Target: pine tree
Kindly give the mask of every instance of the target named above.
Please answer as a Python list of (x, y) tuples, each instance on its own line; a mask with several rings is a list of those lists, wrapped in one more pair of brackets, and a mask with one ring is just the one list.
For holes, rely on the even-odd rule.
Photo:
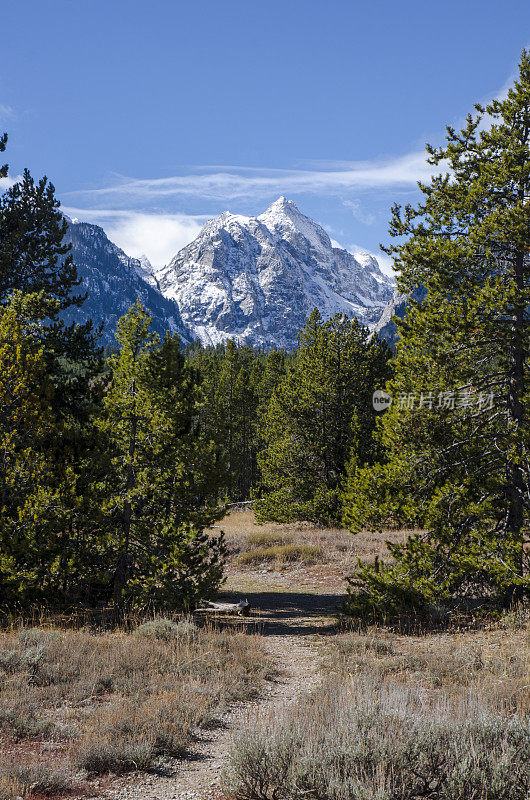
[(194, 429), (200, 400), (196, 377), (191, 369), (185, 365), (178, 337), (167, 334), (163, 343), (150, 329), (151, 319), (138, 301), (119, 322), (116, 337), (121, 349), (110, 360), (112, 379), (105, 396), (102, 426), (109, 439), (111, 451), (111, 465), (106, 506), (110, 528), (118, 526), (112, 596), (116, 605), (145, 602), (178, 606), (211, 593), (221, 581), (224, 550), (222, 537), (208, 539), (202, 529), (216, 518), (218, 510), (209, 504), (210, 497), (215, 496), (215, 458), (211, 444), (202, 440)]
[[(59, 210), (53, 187), (44, 179), (36, 184), (26, 170), (21, 181), (10, 188), (0, 199), (0, 306), (15, 313), (23, 341), (23, 348), (40, 354), (41, 375), (31, 383), (32, 404), (46, 410), (47, 428), (38, 431), (24, 426), (23, 420), (19, 419), (20, 430), (12, 435), (27, 437), (32, 430), (34, 439), (27, 441), (27, 451), (40, 471), (30, 480), (18, 480), (3, 517), (5, 552), (10, 552), (9, 541), (26, 541), (25, 554), (22, 545), (17, 550), (20, 560), (12, 562), (20, 578), (17, 600), (36, 599), (39, 592), (51, 601), (57, 599), (60, 585), (66, 590), (66, 578), (72, 571), (72, 540), (80, 541), (79, 533), (73, 531), (76, 517), (90, 505), (86, 482), (89, 461), (87, 431), (93, 404), (91, 383), (100, 366), (100, 354), (96, 348), (91, 326), (65, 326), (60, 317), (63, 310), (82, 301), (81, 296), (70, 296), (79, 282), (68, 249), (61, 243), (67, 226)], [(9, 417), (9, 402), (4, 394), (1, 411)], [(4, 150), (7, 136), (0, 138), (0, 150)], [(84, 541), (89, 523), (85, 520)], [(84, 552), (92, 550), (92, 541)], [(0, 170), (5, 176), (7, 166)]]
[[(256, 503), (257, 518), (261, 521), (272, 519), (280, 521), (303, 519), (330, 524), (340, 519), (342, 486), (347, 462), (353, 449), (358, 459), (363, 463), (371, 458), (371, 433), (375, 419), (371, 399), (375, 380), (385, 380), (386, 348), (375, 339), (369, 342), (368, 331), (357, 322), (340, 315), (324, 322), (315, 308), (301, 333), (299, 348), (291, 367), (272, 395), (266, 418), (265, 446), (258, 459), (263, 475), (264, 497)], [(377, 379), (377, 370), (383, 370)]]
[[(4, 152), (6, 148), (7, 140), (7, 134), (4, 133), (0, 138), (0, 152)], [(0, 178), (6, 177), (8, 173), (8, 165), (7, 164), (0, 166)]]
[(7, 302), (12, 292), (18, 290), (24, 294), (41, 293), (48, 302), (38, 334), (44, 346), (44, 355), (48, 364), (47, 371), (56, 390), (54, 402), (57, 413), (76, 414), (88, 395), (88, 385), (101, 367), (101, 353), (96, 347), (97, 336), (91, 322), (81, 325), (66, 325), (60, 316), (66, 309), (79, 307), (87, 296), (76, 292), (80, 282), (70, 251), (72, 246), (63, 243), (68, 224), (59, 209), (53, 186), (45, 177), (36, 182), (26, 169), (21, 179), (0, 196), (0, 303)]
[(36, 533), (35, 518), (43, 503), (45, 493), (49, 498), (49, 491), (41, 491), (49, 482), (50, 465), (44, 446), (47, 435), (52, 426), (53, 418), (44, 393), (35, 391), (35, 387), (46, 381), (46, 368), (42, 347), (37, 346), (31, 332), (31, 318), (41, 299), (34, 295), (25, 298), (19, 293), (14, 293), (8, 306), (0, 307), (0, 442), (0, 595), (3, 601), (19, 599), (31, 592), (38, 580), (38, 565), (44, 548)]
[(445, 147), (427, 147), (430, 164), (448, 169), (420, 187), (424, 200), (415, 208), (394, 206), (391, 233), (402, 241), (391, 249), (401, 274), (400, 288), (408, 292), (422, 284), (428, 293), (421, 305), (414, 304), (406, 322), (401, 324), (395, 366), (395, 378), (389, 388), (395, 399), (381, 426), (380, 440), (387, 454), (383, 464), (371, 470), (352, 469), (345, 518), (354, 531), (364, 524), (413, 521), (425, 529), (403, 544), (390, 546), (394, 564), (360, 568), (352, 583), (351, 608), (398, 613), (412, 609), (424, 614), (436, 604), (447, 609), (497, 603), (506, 606), (530, 590), (525, 553), (528, 523), (529, 470), (527, 457), (528, 435), (528, 367), (530, 287), (530, 56), (523, 52), (518, 78), (505, 100), (494, 100), (485, 108), (478, 105), (460, 132), (448, 127)]

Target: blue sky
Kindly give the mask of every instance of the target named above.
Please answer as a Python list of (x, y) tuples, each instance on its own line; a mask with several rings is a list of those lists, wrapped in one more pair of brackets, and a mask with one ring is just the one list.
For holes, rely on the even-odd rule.
[(225, 210), (257, 215), (282, 193), (296, 202), (302, 211), (318, 220), (342, 246), (376, 252), (380, 241), (386, 241), (391, 202), (415, 200), (415, 180), (427, 174), (423, 156), (424, 142), (441, 143), (445, 124), (457, 124), (477, 101), (501, 94), (514, 74), (519, 54), (530, 41), (530, 4), (524, 0), (448, 0), (444, 1), (272, 0), (260, 3), (236, 0), (45, 0), (3, 0), (1, 13), (0, 76), (0, 126), (9, 132), (8, 160), (14, 177), (26, 166), (37, 176), (49, 175), (66, 210), (77, 217), (99, 223), (131, 256), (144, 252), (159, 265), (195, 236), (204, 220)]

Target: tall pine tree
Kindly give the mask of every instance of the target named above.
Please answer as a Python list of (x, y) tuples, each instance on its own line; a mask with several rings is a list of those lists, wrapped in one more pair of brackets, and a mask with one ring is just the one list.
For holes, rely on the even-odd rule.
[(195, 428), (200, 399), (196, 376), (185, 364), (178, 337), (167, 334), (163, 342), (150, 329), (151, 319), (138, 301), (119, 322), (116, 337), (121, 349), (110, 360), (112, 378), (104, 399), (103, 429), (108, 437), (111, 451), (111, 464), (106, 482), (108, 494), (105, 505), (109, 521), (109, 531), (116, 531), (113, 581), (113, 600), (119, 607), (123, 602), (180, 606), (210, 594), (221, 581), (224, 549), (221, 537), (208, 538), (202, 530), (217, 517), (217, 507), (209, 502), (215, 495), (215, 453), (211, 443), (202, 439)]
[(428, 292), (422, 305), (414, 304), (406, 322), (401, 323), (392, 391), (394, 403), (381, 425), (380, 440), (387, 453), (383, 464), (371, 470), (351, 470), (345, 518), (352, 529), (393, 521), (418, 523), (425, 531), (412, 536), (406, 544), (390, 546), (394, 564), (360, 568), (352, 584), (351, 607), (398, 613), (412, 608), (423, 614), (440, 603), (447, 609), (497, 603), (506, 606), (530, 590), (525, 545), (527, 539), (530, 480), (528, 461), (528, 370), (530, 277), (530, 56), (523, 52), (517, 80), (504, 100), (495, 100), (469, 117), (461, 132), (447, 128), (447, 144), (439, 148), (427, 147), (430, 164), (445, 169), (427, 185), (420, 185), (424, 200), (416, 207), (394, 208), (390, 232), (401, 239), (391, 250), (401, 273), (400, 288), (408, 293), (421, 284)]
[[(92, 544), (79, 548), (78, 543), (86, 540), (87, 520), (81, 537), (78, 525), (80, 513), (92, 512), (89, 488), (91, 470), (87, 464), (90, 459), (93, 401), (92, 382), (102, 364), (91, 326), (66, 326), (61, 319), (61, 312), (71, 306), (78, 306), (84, 298), (75, 292), (79, 282), (68, 248), (62, 242), (66, 227), (53, 187), (45, 178), (36, 183), (26, 170), (23, 177), (0, 197), (0, 306), (15, 313), (23, 343), (22, 349), (40, 353), (41, 379), (32, 381), (33, 405), (46, 409), (47, 424), (29, 444), (36, 464), (41, 464), (38, 479), (31, 481), (20, 480), (2, 512), (6, 546), (9, 552), (9, 536), (15, 543), (22, 533), (20, 521), (24, 519), (24, 536), (28, 547), (19, 547), (13, 564), (21, 579), (18, 599), (36, 599), (38, 593), (44, 593), (51, 601), (67, 590), (68, 576), (72, 574), (74, 552), (95, 550)], [(0, 138), (0, 150), (5, 150), (6, 136)], [(6, 348), (3, 357), (15, 356), (15, 352)], [(28, 437), (22, 421), (20, 436)], [(23, 509), (33, 509), (29, 516)], [(0, 170), (5, 176), (7, 167)], [(8, 407), (2, 409), (9, 416)]]

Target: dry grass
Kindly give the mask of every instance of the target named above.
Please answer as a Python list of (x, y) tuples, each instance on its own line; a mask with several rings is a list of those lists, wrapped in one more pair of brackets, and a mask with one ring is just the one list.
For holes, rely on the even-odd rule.
[(402, 636), (381, 628), (373, 628), (363, 632), (343, 634), (335, 638), (333, 646), (326, 649), (325, 666), (327, 671), (340, 676), (374, 675), (380, 684), (399, 685), (419, 689), (426, 695), (433, 697), (441, 691), (456, 703), (463, 702), (471, 695), (482, 698), (492, 710), (502, 714), (525, 716), (530, 715), (530, 628), (525, 620), (512, 624), (502, 623), (489, 629), (436, 633), (420, 636)]
[(18, 800), (18, 798), (22, 797), (25, 790), (23, 784), (15, 778), (2, 774), (0, 774), (0, 800)]
[(17, 800), (21, 797), (57, 797), (70, 794), (75, 787), (70, 764), (63, 760), (62, 763), (52, 763), (57, 761), (43, 758), (26, 760), (18, 754), (13, 754), (9, 757), (0, 759), (0, 770), (3, 777), (0, 781), (0, 800)]
[(527, 619), (512, 618), (489, 630), (415, 637), (400, 636), (383, 629), (343, 634), (324, 644), (324, 682), (311, 696), (302, 698), (282, 715), (251, 720), (237, 739), (231, 755), (231, 771), (227, 787), (228, 796), (264, 800), (294, 800), (303, 796), (321, 800), (415, 800), (421, 797), (439, 800), (528, 800), (530, 785), (530, 633)]
[(297, 563), (309, 565), (319, 563), (325, 560), (324, 552), (321, 547), (304, 544), (300, 545), (292, 544), (284, 544), (265, 547), (258, 547), (241, 553), (237, 558), (237, 563), (243, 565), (251, 565), (255, 566), (260, 564), (274, 562), (277, 568), (297, 562)]
[(343, 680), (335, 679), (325, 683), (308, 699), (293, 706), (281, 718), (270, 716), (248, 726), (237, 738), (231, 756), (231, 774), (227, 788), (230, 796), (248, 800), (298, 800), (303, 797), (319, 800), (475, 800), (527, 800), (530, 781), (530, 723), (515, 717), (510, 718), (491, 714), (486, 697), (456, 706), (442, 695), (424, 700), (419, 693), (398, 685), (381, 687), (372, 677)]
[(231, 511), (218, 525), (225, 533), (228, 546), (233, 560), (250, 549), (264, 547), (284, 546), (290, 544), (320, 548), (326, 561), (331, 564), (341, 564), (347, 569), (352, 569), (358, 557), (362, 560), (372, 560), (376, 556), (384, 556), (388, 553), (386, 545), (387, 539), (393, 542), (404, 541), (411, 534), (410, 530), (387, 531), (376, 533), (364, 531), (354, 536), (348, 530), (337, 528), (324, 528), (301, 522), (287, 524), (271, 523), (256, 526), (253, 511), (249, 509)]
[(9, 796), (10, 786), (32, 788), (39, 794), (57, 794), (95, 774), (148, 768), (159, 755), (174, 756), (184, 753), (194, 729), (211, 723), (215, 716), (232, 700), (244, 700), (254, 696), (272, 671), (258, 638), (241, 632), (208, 628), (198, 629), (191, 623), (158, 620), (142, 626), (135, 632), (93, 633), (87, 630), (23, 629), (0, 633), (0, 773), (4, 782), (0, 785), (0, 798)]
[(252, 530), (246, 535), (245, 546), (252, 548), (266, 547), (281, 546), (291, 544), (293, 543), (293, 537), (280, 531), (265, 531), (257, 529), (259, 530)]

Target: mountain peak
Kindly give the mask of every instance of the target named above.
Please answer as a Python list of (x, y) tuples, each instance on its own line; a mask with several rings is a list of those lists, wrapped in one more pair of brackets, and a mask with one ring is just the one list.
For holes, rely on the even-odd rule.
[(256, 219), (264, 225), (272, 232), (282, 238), (289, 239), (302, 235), (316, 251), (329, 251), (331, 243), (325, 230), (315, 221), (301, 212), (293, 201), (288, 200), (284, 196), (280, 196), (266, 211)]
[(294, 202), (282, 195), (269, 206), (263, 214), (261, 214), (259, 218), (278, 216), (286, 216), (290, 218), (294, 217), (303, 216)]
[(299, 211), (296, 205), (293, 201), (289, 200), (283, 195), (276, 199), (269, 207), (267, 210), (278, 208), (291, 208)]
[[(197, 239), (178, 252), (169, 264), (157, 273), (161, 293), (178, 303), (184, 321), (191, 331), (205, 343), (216, 344), (230, 338), (260, 346), (292, 348), (296, 346), (298, 331), (315, 306), (326, 319), (338, 312), (357, 316), (364, 325), (375, 320), (394, 291), (390, 279), (379, 273), (375, 260), (366, 267), (347, 251), (333, 247), (327, 233), (318, 223), (303, 214), (292, 201), (281, 195), (261, 215), (249, 217), (226, 212), (206, 224)], [(222, 230), (229, 235), (218, 235)]]

